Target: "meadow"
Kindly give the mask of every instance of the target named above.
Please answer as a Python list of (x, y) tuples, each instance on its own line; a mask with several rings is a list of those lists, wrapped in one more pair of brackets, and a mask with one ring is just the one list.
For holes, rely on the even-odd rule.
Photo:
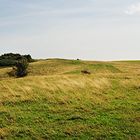
[[(8, 77), (7, 72), (11, 70), (11, 68), (0, 68), (0, 139), (11, 140), (56, 140), (66, 139), (71, 140), (136, 140), (140, 140), (140, 61), (118, 61), (110, 62), (88, 61), (75, 60), (53, 59), (48, 59), (46, 60), (39, 60), (30, 64), (29, 67), (29, 75), (23, 78)], [(87, 70), (91, 72), (91, 74), (84, 74), (80, 72), (83, 70)]]

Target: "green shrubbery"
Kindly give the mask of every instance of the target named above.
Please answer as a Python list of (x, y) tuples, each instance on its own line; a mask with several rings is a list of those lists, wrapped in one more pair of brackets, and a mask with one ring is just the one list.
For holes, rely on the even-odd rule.
[(25, 58), (23, 58), (19, 60), (15, 63), (15, 66), (13, 66), (12, 70), (9, 72), (8, 73), (9, 76), (19, 77), (23, 77), (27, 75), (28, 73), (27, 69), (29, 64), (27, 59)]
[(26, 58), (23, 58), (17, 62), (15, 66), (16, 67), (15, 70), (15, 75), (18, 77), (23, 77), (27, 75), (28, 61)]
[(13, 66), (13, 67), (12, 71), (8, 72), (9, 77), (10, 76), (21, 77), (26, 76), (28, 72), (27, 73), (28, 64), (33, 61), (32, 57), (29, 55), (23, 55), (17, 54), (10, 53), (2, 55), (0, 57), (0, 66)]
[(5, 59), (0, 59), (0, 66), (5, 67), (10, 66), (14, 66), (16, 64), (17, 60)]
[(27, 62), (32, 62), (33, 60), (31, 56), (29, 55), (24, 55), (9, 53), (5, 54), (0, 56), (0, 66), (15, 66), (18, 61), (24, 58), (25, 60), (26, 58)]

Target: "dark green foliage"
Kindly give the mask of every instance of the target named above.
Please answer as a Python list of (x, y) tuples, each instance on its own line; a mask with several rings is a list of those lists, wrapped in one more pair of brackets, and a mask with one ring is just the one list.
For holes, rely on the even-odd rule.
[(12, 70), (13, 71), (8, 72), (8, 75), (11, 76), (22, 77), (27, 75), (27, 73), (28, 63), (33, 61), (33, 60), (30, 55), (24, 55), (9, 53), (7, 54), (1, 55), (0, 58), (0, 66), (14, 66)]
[(0, 59), (4, 59), (17, 60), (22, 57), (20, 54), (6, 53), (8, 54), (4, 54), (0, 56)]
[(28, 62), (32, 62), (33, 60), (31, 56), (32, 55), (23, 55), (23, 57), (27, 59)]
[(27, 75), (28, 62), (26, 58), (22, 58), (24, 59), (18, 60), (18, 61), (15, 66), (16, 66), (16, 70), (15, 68), (16, 72), (15, 73), (17, 77), (23, 77)]
[(6, 59), (0, 59), (0, 66), (14, 66), (15, 65), (17, 61), (16, 60)]
[(32, 62), (33, 60), (31, 56), (29, 55), (24, 55), (9, 53), (5, 54), (0, 56), (0, 66), (15, 66), (18, 61), (24, 58), (28, 59), (27, 60), (27, 62)]

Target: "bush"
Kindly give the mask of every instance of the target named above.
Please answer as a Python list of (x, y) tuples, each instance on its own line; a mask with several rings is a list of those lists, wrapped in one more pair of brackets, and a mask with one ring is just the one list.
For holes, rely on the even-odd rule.
[(17, 77), (22, 77), (26, 76), (28, 72), (27, 73), (28, 63), (27, 59), (23, 58), (20, 60), (18, 60), (15, 66), (16, 67), (15, 70), (16, 71), (15, 74)]
[(6, 59), (0, 59), (0, 66), (4, 67), (5, 65), (5, 67), (8, 66), (14, 66), (15, 65), (17, 61), (16, 60)]
[(27, 59), (28, 62), (32, 62), (33, 60), (31, 56), (32, 55), (23, 55), (23, 57)]
[(0, 67), (3, 66), (1, 67), (6, 67), (13, 66), (13, 69), (9, 72), (8, 73), (9, 76), (13, 76), (20, 77), (26, 76), (28, 72), (27, 69), (28, 67), (28, 63), (33, 62), (35, 61), (32, 59), (31, 55), (27, 54), (29, 55), (23, 55), (11, 53), (7, 53), (0, 56)]
[(24, 58), (29, 62), (33, 62), (34, 61), (31, 56), (32, 55), (22, 55), (18, 54), (8, 53), (6, 54), (4, 54), (0, 56), (0, 66), (15, 66), (16, 63), (20, 60)]
[(7, 53), (8, 54), (4, 54), (0, 56), (1, 61), (3, 58), (3, 60), (6, 59), (12, 60), (16, 60), (22, 56), (19, 54)]

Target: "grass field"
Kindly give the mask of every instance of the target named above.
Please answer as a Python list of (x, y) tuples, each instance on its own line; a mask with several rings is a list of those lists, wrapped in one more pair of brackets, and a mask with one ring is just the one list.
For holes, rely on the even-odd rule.
[[(140, 140), (140, 61), (130, 61), (104, 62), (71, 60), (55, 59), (49, 59), (47, 60), (40, 60), (29, 65), (29, 76), (22, 78), (16, 78), (8, 77), (7, 73), (12, 68), (0, 68), (0, 139), (13, 140), (41, 140), (66, 139), (70, 140), (75, 139), (88, 140), (92, 139), (99, 140)], [(91, 72), (91, 75), (82, 74), (80, 70), (87, 70)]]

